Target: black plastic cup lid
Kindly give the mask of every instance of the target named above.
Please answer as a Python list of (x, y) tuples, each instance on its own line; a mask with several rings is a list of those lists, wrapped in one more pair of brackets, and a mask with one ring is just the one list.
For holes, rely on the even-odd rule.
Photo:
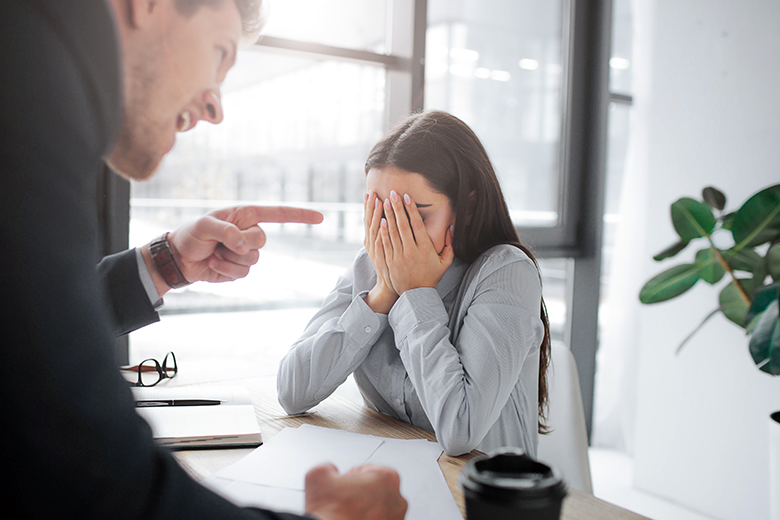
[(488, 499), (502, 501), (532, 500), (559, 501), (567, 494), (566, 487), (560, 474), (555, 468), (536, 461), (521, 450), (510, 448), (503, 448), (485, 455), (477, 456), (469, 461), (459, 475), (458, 481), (466, 493), (472, 493)]

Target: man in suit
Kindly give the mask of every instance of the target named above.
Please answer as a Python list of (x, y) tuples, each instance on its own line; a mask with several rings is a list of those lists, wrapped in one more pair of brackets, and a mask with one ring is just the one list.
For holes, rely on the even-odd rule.
[[(252, 32), (258, 0), (3, 0), (0, 4), (0, 306), (3, 466), (12, 476), (3, 493), (4, 502), (21, 518), (292, 518), (296, 516), (236, 507), (194, 482), (167, 452), (154, 444), (147, 424), (135, 412), (129, 388), (115, 366), (111, 344), (123, 320), (122, 297), (107, 294), (94, 266), (100, 261), (96, 199), (97, 180), (105, 161), (128, 179), (143, 180), (151, 176), (174, 143), (176, 131), (187, 130), (199, 121), (220, 122), (219, 87), (232, 63), (243, 33)], [(117, 273), (146, 270), (159, 294), (178, 283), (236, 277), (249, 268), (264, 239), (256, 223), (270, 217), (256, 208), (214, 215), (189, 228), (181, 228), (133, 253), (135, 263), (103, 264), (103, 274), (118, 283), (135, 278)], [(339, 476), (332, 466), (321, 466), (307, 476), (306, 511), (313, 518), (402, 518), (407, 505), (398, 492), (398, 475), (385, 468), (363, 467)], [(272, 220), (317, 221), (317, 215), (269, 212)]]

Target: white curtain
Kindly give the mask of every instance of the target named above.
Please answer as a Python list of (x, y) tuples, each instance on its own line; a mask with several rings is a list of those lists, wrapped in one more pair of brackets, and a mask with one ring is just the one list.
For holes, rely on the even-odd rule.
[(645, 112), (650, 96), (651, 73), (649, 66), (652, 47), (652, 24), (655, 1), (631, 0), (634, 38), (631, 65), (633, 72), (633, 101), (625, 170), (621, 188), (618, 221), (613, 252), (612, 271), (600, 311), (600, 339), (595, 380), (593, 428), (591, 442), (593, 446), (612, 448), (632, 454), (637, 393), (638, 363), (637, 332), (639, 300), (638, 295), (643, 282), (637, 278), (633, 268), (644, 262), (642, 245), (648, 231), (645, 217), (646, 209), (647, 162)]

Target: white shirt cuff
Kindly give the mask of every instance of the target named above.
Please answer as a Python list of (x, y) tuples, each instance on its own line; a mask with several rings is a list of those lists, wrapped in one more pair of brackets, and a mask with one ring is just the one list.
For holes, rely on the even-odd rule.
[(139, 277), (150, 301), (156, 311), (158, 309), (163, 306), (164, 300), (160, 298), (150, 273), (141, 253), (140, 248), (135, 248), (135, 252)]

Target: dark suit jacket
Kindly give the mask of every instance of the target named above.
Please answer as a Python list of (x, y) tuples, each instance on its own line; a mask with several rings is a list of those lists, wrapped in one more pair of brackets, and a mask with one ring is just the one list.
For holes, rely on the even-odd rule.
[(0, 344), (2, 468), (11, 477), (2, 492), (3, 503), (19, 518), (139, 518), (287, 518), (291, 516), (238, 508), (193, 482), (166, 451), (154, 445), (148, 426), (135, 412), (129, 387), (116, 369), (112, 347), (116, 327), (94, 266), (100, 261), (95, 201), (102, 158), (114, 141), (122, 112), (120, 67), (112, 12), (104, 0), (1, 0), (0, 5)]
[(106, 287), (111, 305), (110, 306), (112, 316), (116, 325), (115, 331), (117, 335), (125, 334), (159, 320), (159, 316), (149, 299), (138, 274), (138, 265), (134, 249), (107, 256), (97, 266), (98, 275)]

